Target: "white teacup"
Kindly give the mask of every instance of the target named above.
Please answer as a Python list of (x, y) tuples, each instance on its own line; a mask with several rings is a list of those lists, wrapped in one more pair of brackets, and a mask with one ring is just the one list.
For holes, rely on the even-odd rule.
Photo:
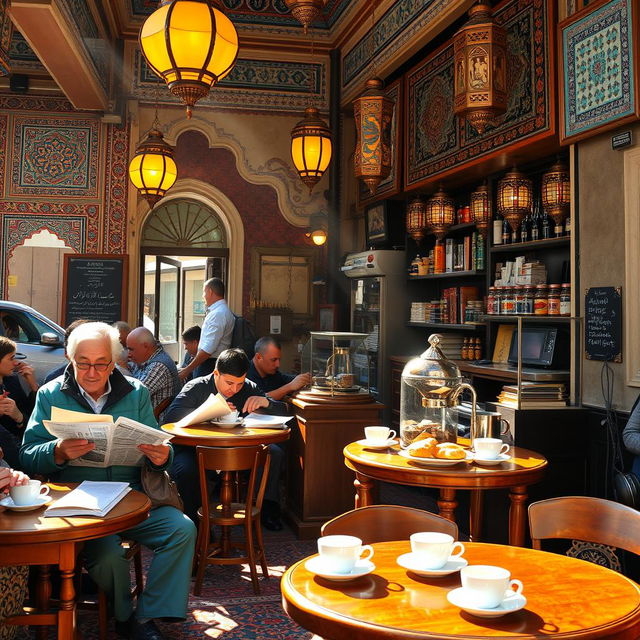
[[(362, 540), (354, 536), (342, 535), (331, 535), (318, 538), (318, 552), (324, 564), (328, 570), (337, 573), (345, 574), (351, 572), (358, 560), (369, 560), (373, 555), (373, 548), (369, 545), (362, 545)], [(363, 557), (363, 553), (369, 554)]]
[(438, 532), (419, 532), (411, 535), (410, 540), (412, 552), (417, 559), (421, 567), (425, 569), (438, 569), (443, 567), (450, 558), (459, 558), (464, 552), (464, 546), (460, 541), (455, 541), (453, 537), (447, 534)]
[(49, 487), (46, 485), (42, 485), (41, 481), (30, 479), (28, 484), (15, 486), (10, 488), (10, 495), (15, 505), (20, 506), (33, 505), (39, 496), (43, 496), (49, 494)]
[(494, 608), (499, 606), (516, 586), (515, 593), (522, 593), (523, 585), (521, 581), (510, 578), (510, 572), (502, 567), (483, 565), (473, 565), (461, 568), (461, 582), (472, 604), (481, 608)]
[(383, 443), (396, 436), (396, 431), (388, 428), (384, 426), (369, 426), (364, 428), (366, 439), (371, 442), (378, 442)]
[(239, 417), (239, 411), (236, 410), (224, 415), (219, 418), (219, 421), (225, 423), (234, 423), (238, 421)]
[(510, 450), (510, 445), (502, 442), (502, 440), (498, 438), (475, 438), (473, 441), (473, 447), (477, 456), (488, 460), (498, 458), (501, 454), (506, 453)]

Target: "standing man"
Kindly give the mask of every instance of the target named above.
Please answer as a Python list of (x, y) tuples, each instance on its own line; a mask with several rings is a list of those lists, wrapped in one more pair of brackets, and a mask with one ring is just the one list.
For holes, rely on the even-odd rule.
[(153, 408), (157, 407), (160, 403), (167, 399), (172, 399), (180, 392), (181, 385), (176, 365), (162, 347), (157, 342), (151, 331), (143, 327), (138, 327), (130, 332), (127, 337), (127, 347), (129, 358), (133, 363), (131, 375), (146, 386), (151, 397), (151, 403)]
[[(20, 461), (24, 470), (31, 474), (41, 474), (60, 482), (80, 482), (84, 480), (129, 482), (134, 489), (141, 490), (141, 466), (113, 466), (101, 468), (82, 465), (80, 458), (94, 449), (95, 444), (84, 439), (58, 440), (48, 432), (42, 422), (51, 418), (52, 406), (79, 412), (107, 413), (116, 418), (125, 416), (157, 429), (148, 392), (139, 381), (124, 377), (114, 366), (121, 348), (117, 330), (104, 323), (92, 322), (79, 326), (70, 334), (67, 350), (70, 364), (64, 375), (43, 386), (38, 392), (34, 411), (28, 423), (20, 453)], [(171, 506), (161, 506), (151, 510), (148, 519), (126, 531), (84, 542), (87, 569), (96, 583), (107, 595), (113, 607), (117, 632), (124, 637), (136, 640), (160, 640), (164, 637), (155, 625), (154, 618), (185, 620), (196, 532), (194, 525), (183, 513)], [(154, 551), (144, 590), (137, 600), (137, 609), (134, 615), (130, 591), (129, 563), (125, 558), (120, 535), (137, 541)], [(138, 449), (145, 456), (143, 464), (154, 470), (163, 471), (172, 464), (173, 448), (167, 444), (156, 445), (139, 445)]]
[(197, 353), (193, 360), (180, 372), (179, 376), (184, 383), (192, 373), (194, 377), (209, 375), (214, 370), (217, 357), (226, 349), (230, 348), (235, 321), (235, 317), (228, 307), (224, 298), (225, 292), (225, 286), (220, 278), (211, 278), (203, 284), (203, 297), (208, 310), (203, 325)]
[(281, 356), (281, 345), (277, 339), (271, 336), (264, 336), (257, 340), (255, 347), (255, 353), (247, 373), (247, 378), (255, 383), (261, 391), (275, 400), (280, 400), (286, 396), (308, 385), (312, 379), (310, 373), (302, 373), (296, 376), (279, 372)]

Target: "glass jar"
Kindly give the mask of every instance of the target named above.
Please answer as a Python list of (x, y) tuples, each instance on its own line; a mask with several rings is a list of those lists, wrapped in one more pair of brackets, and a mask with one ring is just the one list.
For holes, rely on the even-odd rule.
[(490, 285), (487, 298), (487, 315), (495, 315), (495, 294), (496, 288)]
[(536, 286), (536, 291), (534, 301), (534, 315), (548, 315), (548, 294), (547, 285), (541, 284)]
[(551, 316), (560, 316), (560, 294), (561, 284), (550, 284), (548, 291), (548, 308), (547, 313)]
[(531, 285), (524, 286), (524, 299), (522, 315), (534, 315), (534, 304), (535, 290), (535, 286)]
[(515, 296), (514, 294), (515, 302), (515, 313), (518, 315), (524, 315), (525, 299), (525, 287), (522, 285), (517, 285), (515, 288)]
[(560, 294), (560, 316), (571, 316), (571, 287), (570, 283), (563, 283), (562, 288)]
[(504, 293), (501, 300), (501, 315), (515, 315), (515, 287), (504, 287)]

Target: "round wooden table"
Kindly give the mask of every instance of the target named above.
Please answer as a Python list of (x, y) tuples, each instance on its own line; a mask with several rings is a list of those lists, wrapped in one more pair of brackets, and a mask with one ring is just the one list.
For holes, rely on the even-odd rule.
[(477, 540), (481, 528), (482, 494), (480, 490), (509, 488), (510, 492), (509, 531), (509, 541), (511, 545), (523, 546), (525, 537), (527, 486), (541, 481), (547, 466), (547, 461), (542, 455), (530, 450), (514, 447), (510, 451), (511, 459), (494, 466), (484, 466), (464, 461), (449, 467), (426, 467), (400, 456), (398, 444), (382, 451), (370, 450), (355, 442), (344, 448), (345, 465), (356, 473), (355, 484), (356, 489), (355, 508), (372, 504), (373, 481), (383, 481), (398, 484), (433, 487), (441, 490), (438, 505), (440, 514), (453, 521), (456, 505), (455, 492), (459, 489), (472, 490), (470, 533), (472, 539)]
[(466, 542), (464, 557), (472, 564), (491, 564), (507, 568), (513, 577), (522, 581), (527, 604), (522, 610), (497, 618), (480, 618), (467, 614), (448, 602), (446, 593), (460, 586), (459, 573), (439, 578), (421, 578), (397, 565), (396, 557), (411, 550), (409, 541), (375, 543), (373, 561), (377, 568), (371, 574), (349, 582), (333, 582), (316, 577), (305, 569), (303, 560), (288, 569), (281, 581), (283, 607), (290, 617), (304, 628), (328, 640), (463, 640), (492, 638), (530, 640), (538, 639), (589, 640), (601, 639), (636, 640), (640, 635), (640, 587), (622, 575), (604, 567), (561, 555), (517, 547)]
[[(38, 613), (12, 616), (5, 621), (11, 624), (32, 625), (57, 625), (59, 640), (72, 640), (75, 636), (75, 595), (73, 581), (78, 543), (124, 531), (138, 524), (147, 518), (151, 505), (149, 497), (137, 491), (130, 491), (104, 518), (84, 517), (43, 517), (44, 507), (32, 511), (18, 512), (7, 510), (0, 513), (0, 566), (17, 565), (41, 565), (36, 597)], [(60, 570), (60, 606), (57, 612), (49, 613), (49, 600), (51, 592), (49, 577), (49, 565), (58, 565)], [(60, 498), (78, 484), (49, 483), (52, 499)]]

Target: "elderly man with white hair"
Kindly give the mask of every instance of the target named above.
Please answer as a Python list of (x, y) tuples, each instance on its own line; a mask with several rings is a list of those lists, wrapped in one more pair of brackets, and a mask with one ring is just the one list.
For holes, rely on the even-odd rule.
[[(64, 375), (41, 387), (37, 394), (35, 408), (28, 423), (20, 453), (20, 460), (24, 470), (32, 474), (42, 474), (54, 480), (65, 482), (79, 482), (84, 480), (121, 481), (129, 482), (133, 488), (141, 490), (139, 466), (115, 466), (99, 468), (68, 464), (92, 450), (95, 444), (82, 439), (56, 440), (43, 425), (43, 420), (50, 419), (52, 406), (80, 412), (107, 413), (115, 418), (124, 416), (156, 428), (148, 391), (139, 381), (124, 376), (115, 369), (115, 361), (121, 349), (117, 330), (104, 323), (86, 323), (76, 328), (70, 336), (67, 351), (71, 363)], [(84, 547), (87, 569), (100, 588), (107, 593), (113, 605), (117, 630), (120, 635), (138, 640), (162, 640), (162, 636), (153, 619), (182, 620), (186, 618), (191, 569), (195, 540), (195, 528), (191, 520), (174, 507), (162, 506), (151, 510), (148, 520), (118, 535), (113, 535), (86, 542)], [(120, 536), (138, 541), (154, 551), (144, 591), (138, 599), (137, 610), (134, 615), (130, 593), (129, 566), (120, 544)], [(146, 458), (145, 463), (155, 470), (164, 470), (171, 466), (173, 454), (170, 444), (138, 446)]]

